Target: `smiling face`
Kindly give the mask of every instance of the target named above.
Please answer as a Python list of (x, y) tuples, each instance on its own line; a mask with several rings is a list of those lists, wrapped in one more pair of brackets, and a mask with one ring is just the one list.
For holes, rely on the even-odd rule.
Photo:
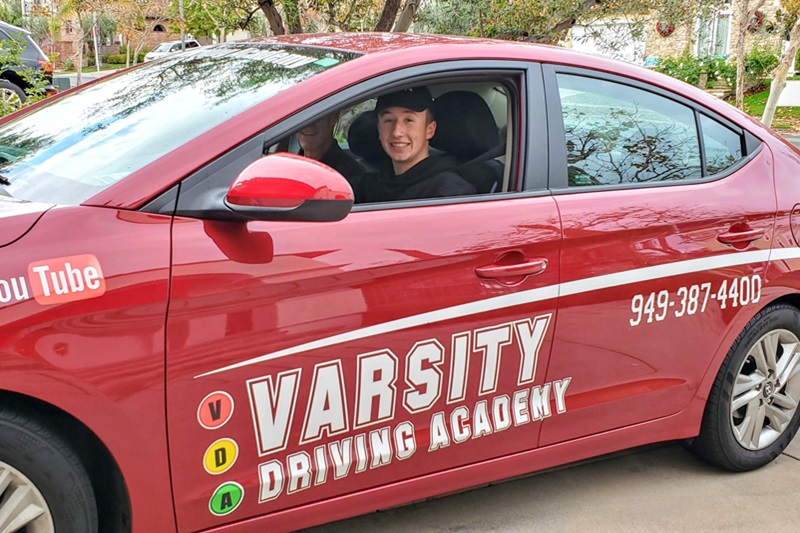
[(297, 135), (298, 140), (303, 150), (303, 155), (312, 159), (319, 160), (323, 157), (333, 143), (333, 130), (338, 118), (338, 114), (335, 113), (325, 116), (310, 124), (300, 130)]
[(429, 156), (429, 140), (434, 136), (436, 129), (436, 122), (430, 119), (429, 112), (425, 110), (418, 112), (402, 107), (388, 107), (380, 112), (378, 119), (379, 137), (384, 150), (392, 160), (395, 174), (400, 175)]

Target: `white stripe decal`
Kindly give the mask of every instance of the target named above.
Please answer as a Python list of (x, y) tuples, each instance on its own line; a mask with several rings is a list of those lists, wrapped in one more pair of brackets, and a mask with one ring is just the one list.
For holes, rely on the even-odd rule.
[(588, 278), (514, 293), (436, 310), (350, 331), (263, 355), (198, 375), (195, 379), (300, 353), (391, 332), (412, 328), (418, 326), (551, 299), (556, 297), (572, 295), (647, 281), (710, 270), (761, 262), (800, 258), (800, 248), (783, 248), (771, 251), (767, 250), (733, 253), (642, 268)]

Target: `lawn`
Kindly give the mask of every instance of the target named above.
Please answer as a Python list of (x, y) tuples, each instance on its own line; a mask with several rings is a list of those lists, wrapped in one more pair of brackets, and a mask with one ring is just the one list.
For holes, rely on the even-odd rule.
[[(777, 107), (772, 126), (773, 129), (781, 131), (791, 131), (800, 132), (800, 107)], [(762, 91), (745, 96), (744, 101), (744, 110), (749, 114), (759, 120), (760, 120), (763, 114), (764, 108), (769, 95), (769, 87)]]

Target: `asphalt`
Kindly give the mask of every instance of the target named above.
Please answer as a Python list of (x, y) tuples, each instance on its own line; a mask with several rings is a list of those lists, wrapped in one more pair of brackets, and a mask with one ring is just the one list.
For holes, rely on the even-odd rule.
[(786, 81), (787, 85), (783, 90), (778, 100), (777, 107), (796, 107), (800, 106), (800, 81), (794, 80)]
[(354, 531), (475, 533), (482, 532), (524, 533), (535, 531), (559, 533), (719, 532), (730, 533), (797, 533), (800, 529), (800, 439), (795, 439), (785, 452), (769, 465), (753, 472), (733, 473), (722, 471), (697, 459), (676, 443), (642, 448), (566, 468), (403, 507), (375, 513), (307, 530), (306, 533), (349, 533)]

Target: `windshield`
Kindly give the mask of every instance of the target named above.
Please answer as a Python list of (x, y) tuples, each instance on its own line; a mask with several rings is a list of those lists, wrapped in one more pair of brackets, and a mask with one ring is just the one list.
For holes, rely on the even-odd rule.
[(168, 43), (162, 43), (157, 46), (157, 47), (153, 49), (153, 52), (166, 52), (170, 49), (171, 45)]
[(217, 125), (283, 90), (355, 56), (344, 52), (310, 48), (231, 44), (198, 49), (112, 77), (55, 101), (0, 128), (0, 174), (11, 183), (4, 188), (15, 198), (57, 204), (79, 204), (109, 186)]

